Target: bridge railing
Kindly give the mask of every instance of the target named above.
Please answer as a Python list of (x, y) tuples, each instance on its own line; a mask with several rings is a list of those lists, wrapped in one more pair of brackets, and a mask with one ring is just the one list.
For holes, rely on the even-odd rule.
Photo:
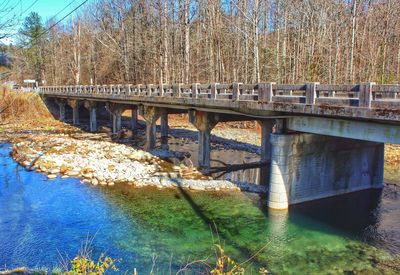
[(181, 84), (145, 85), (134, 85), (130, 84), (122, 85), (93, 85), (85, 86), (81, 85), (69, 86), (48, 86), (40, 87), (41, 91), (46, 94), (69, 95), (94, 95), (119, 98), (136, 97), (148, 97), (183, 98), (216, 100), (243, 101), (250, 101), (262, 103), (285, 103), (332, 106), (345, 106), (371, 108), (400, 108), (400, 100), (398, 96), (400, 92), (400, 86), (391, 84), (389, 85), (377, 85), (373, 83), (349, 84), (321, 84), (316, 82), (301, 84), (278, 84), (270, 82), (268, 83), (248, 84), (238, 83), (224, 84), (214, 83), (204, 84), (196, 83), (188, 85)]

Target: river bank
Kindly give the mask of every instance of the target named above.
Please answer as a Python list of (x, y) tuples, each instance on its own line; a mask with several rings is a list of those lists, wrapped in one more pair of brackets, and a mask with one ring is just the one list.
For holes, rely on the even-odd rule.
[(265, 192), (262, 186), (252, 186), (248, 184), (237, 184), (224, 180), (214, 180), (210, 177), (202, 175), (195, 167), (180, 165), (175, 165), (152, 154), (126, 145), (113, 142), (107, 134), (96, 134), (82, 133), (76, 129), (72, 132), (63, 131), (58, 128), (55, 133), (38, 131), (25, 131), (17, 136), (10, 139), (13, 144), (12, 151), (12, 157), (20, 164), (29, 170), (34, 170), (47, 174), (49, 179), (75, 177), (82, 178), (82, 183), (89, 183), (93, 185), (113, 186), (115, 184), (127, 184), (135, 187), (152, 186), (159, 188), (183, 188), (200, 191), (238, 190), (256, 192)]
[(266, 191), (264, 186), (245, 183), (236, 183), (226, 180), (215, 180), (211, 177), (202, 175), (190, 162), (188, 166), (183, 164), (175, 165), (155, 155), (168, 156), (173, 156), (175, 152), (168, 152), (157, 149), (153, 154), (134, 148), (128, 144), (120, 144), (113, 141), (110, 133), (99, 133), (93, 134), (85, 132), (80, 129), (50, 118), (38, 121), (10, 122), (0, 126), (1, 140), (12, 143), (12, 156), (17, 162), (28, 170), (33, 170), (47, 174), (49, 179), (74, 177), (81, 178), (81, 182), (95, 185), (112, 186), (116, 184), (125, 184), (135, 187), (153, 186), (159, 188), (182, 188), (194, 191), (243, 191), (261, 193)]

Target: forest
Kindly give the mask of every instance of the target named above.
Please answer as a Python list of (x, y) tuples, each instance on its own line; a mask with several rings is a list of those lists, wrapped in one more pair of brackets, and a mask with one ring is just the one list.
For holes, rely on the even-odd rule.
[(238, 82), (247, 83), (269, 82), (286, 83), (301, 83), (312, 81), (323, 83), (356, 83), (360, 82), (397, 83), (400, 78), (400, 1), (396, 0), (98, 0), (86, 2), (72, 17), (60, 22), (55, 17), (46, 22), (34, 11), (26, 17), (18, 33), (15, 43), (5, 48), (8, 54), (13, 57), (12, 73), (14, 79), (21, 81), (28, 78), (36, 79), (45, 85), (61, 85), (116, 84), (121, 83), (144, 84), (213, 82), (220, 83)]

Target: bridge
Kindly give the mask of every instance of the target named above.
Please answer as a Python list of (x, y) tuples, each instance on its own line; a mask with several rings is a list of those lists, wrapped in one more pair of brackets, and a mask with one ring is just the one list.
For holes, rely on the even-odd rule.
[(113, 132), (120, 131), (122, 113), (128, 109), (132, 110), (131, 128), (136, 129), (138, 110), (146, 123), (146, 146), (149, 151), (156, 147), (156, 121), (161, 118), (161, 146), (167, 149), (168, 127), (168, 114), (189, 113), (189, 121), (199, 130), (199, 166), (210, 167), (210, 133), (218, 122), (254, 120), (259, 121), (262, 131), (261, 160), (270, 162), (268, 206), (272, 208), (283, 209), (293, 204), (370, 188), (383, 188), (384, 143), (400, 144), (400, 85), (377, 85), (371, 82), (367, 83), (339, 85), (312, 83), (303, 84), (283, 84), (269, 83), (247, 84), (239, 83), (225, 84), (213, 83), (209, 84), (137, 85), (47, 86), (39, 88), (48, 104), (56, 103), (59, 120), (66, 120), (66, 108), (72, 109), (72, 120), (74, 124), (79, 124), (80, 113), (85, 109), (89, 111), (91, 131), (97, 131), (97, 117), (104, 109), (113, 115)]

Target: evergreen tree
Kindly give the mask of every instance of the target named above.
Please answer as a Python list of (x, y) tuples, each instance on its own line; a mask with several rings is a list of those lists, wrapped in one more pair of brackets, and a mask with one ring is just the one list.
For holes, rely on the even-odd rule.
[(27, 65), (26, 72), (34, 77), (40, 83), (44, 78), (44, 56), (43, 52), (45, 39), (45, 29), (40, 16), (37, 12), (31, 12), (25, 19), (23, 24), (19, 31), (20, 37), (20, 45), (23, 49), (25, 60)]

